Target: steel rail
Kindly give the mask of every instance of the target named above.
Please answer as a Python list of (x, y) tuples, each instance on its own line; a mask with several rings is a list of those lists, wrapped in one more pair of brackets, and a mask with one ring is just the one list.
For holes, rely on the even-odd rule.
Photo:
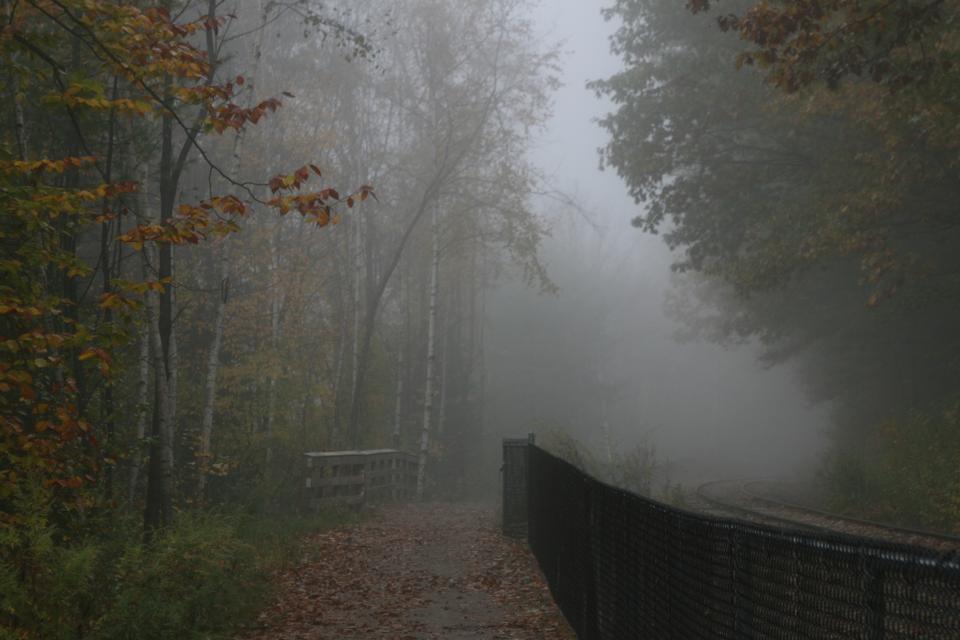
[[(790, 528), (826, 532), (852, 534), (839, 527), (806, 522), (798, 517), (787, 517), (781, 512), (792, 512), (869, 530), (856, 532), (851, 535), (878, 540), (890, 540), (883, 534), (892, 534), (898, 536), (909, 536), (913, 539), (904, 542), (917, 546), (929, 546), (935, 543), (946, 543), (960, 547), (960, 537), (928, 531), (895, 526), (868, 520), (849, 517), (758, 494), (747, 487), (756, 487), (770, 481), (752, 480), (754, 481), (713, 481), (702, 484), (696, 489), (696, 495), (702, 500), (722, 510), (756, 519), (773, 522)], [(723, 484), (732, 485), (734, 493), (741, 495), (744, 499), (778, 510), (781, 514), (774, 514), (741, 502), (735, 502), (733, 497), (718, 497), (715, 493), (711, 493), (707, 490)], [(927, 539), (928, 544), (924, 545), (923, 539)]]
[[(775, 522), (793, 528), (818, 531), (830, 531), (829, 528), (802, 522), (792, 519), (774, 515), (753, 509), (707, 493), (706, 488), (722, 484), (727, 484), (731, 482), (719, 480), (704, 483), (697, 487), (696, 492), (697, 496), (704, 501), (716, 507), (733, 513)], [(742, 492), (742, 483), (738, 483), (736, 488)]]
[(819, 517), (832, 519), (850, 524), (898, 534), (928, 538), (945, 542), (950, 542), (960, 546), (960, 536), (940, 533), (927, 530), (896, 526), (876, 521), (846, 516), (772, 497), (768, 495), (761, 495), (747, 487), (762, 485), (765, 481), (754, 480), (741, 483), (741, 492), (752, 500), (776, 507), (808, 514)]

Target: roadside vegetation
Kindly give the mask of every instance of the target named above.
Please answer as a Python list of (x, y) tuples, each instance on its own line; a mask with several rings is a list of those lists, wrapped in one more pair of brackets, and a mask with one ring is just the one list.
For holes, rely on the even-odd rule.
[(641, 442), (632, 448), (622, 451), (611, 443), (600, 452), (577, 439), (562, 427), (547, 427), (538, 433), (538, 445), (558, 457), (572, 464), (597, 479), (614, 486), (679, 507), (685, 507), (688, 490), (680, 484), (671, 480), (668, 463), (658, 457), (655, 446), (648, 441)]
[(311, 557), (312, 549), (304, 543), (305, 536), (356, 520), (357, 513), (336, 511), (309, 516), (215, 512), (185, 512), (146, 545), (140, 542), (138, 519), (132, 517), (113, 519), (108, 529), (87, 522), (88, 533), (78, 532), (73, 539), (58, 538), (55, 528), (31, 530), (17, 543), (15, 559), (0, 564), (0, 590), (3, 594), (3, 614), (9, 625), (0, 637), (12, 640), (21, 638), (115, 640), (135, 638), (146, 640), (227, 638), (253, 620), (274, 593), (276, 572)]

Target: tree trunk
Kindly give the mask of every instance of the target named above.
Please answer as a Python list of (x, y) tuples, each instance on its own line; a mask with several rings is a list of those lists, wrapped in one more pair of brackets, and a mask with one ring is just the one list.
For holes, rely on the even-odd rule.
[[(230, 256), (230, 241), (228, 237), (223, 239), (220, 250), (220, 278), (219, 289), (214, 312), (214, 331), (208, 356), (203, 409), (202, 414), (198, 468), (199, 472), (197, 494), (199, 500), (203, 500), (206, 487), (206, 475), (212, 455), (211, 447), (214, 424), (216, 391), (226, 314), (226, 306), (229, 294)], [(247, 79), (247, 93), (246, 106), (249, 107), (253, 104), (254, 92), (257, 86), (267, 17), (262, 0), (258, 4), (260, 22), (257, 43), (255, 47), (253, 68)], [(236, 133), (233, 143), (232, 156), (232, 176), (238, 179), (242, 166), (243, 151), (246, 129), (241, 127)], [(212, 31), (208, 31), (207, 48), (208, 58), (215, 61), (216, 51)], [(216, 9), (215, 0), (210, 0), (208, 4), (208, 17), (215, 17)]]
[(169, 287), (169, 312), (170, 316), (167, 334), (168, 350), (167, 363), (168, 383), (168, 423), (170, 427), (168, 451), (169, 461), (169, 469), (172, 476), (175, 463), (175, 447), (178, 433), (176, 429), (177, 423), (180, 357), (177, 336), (177, 327), (174, 319), (177, 306), (177, 295), (175, 286), (176, 272), (175, 251), (174, 247), (170, 247), (170, 277), (172, 281)]
[(338, 343), (332, 392), (333, 394), (334, 408), (331, 427), (329, 433), (329, 446), (336, 447), (339, 440), (342, 400), (341, 399), (343, 369), (346, 353), (347, 332), (346, 325), (346, 320), (342, 313), (341, 314), (338, 339)]
[(437, 299), (439, 284), (439, 266), (440, 258), (439, 235), (439, 222), (438, 207), (434, 206), (431, 219), (432, 251), (430, 293), (428, 327), (428, 334), (423, 424), (420, 438), (416, 496), (418, 500), (423, 500), (426, 481), (426, 469), (429, 447), (429, 441), (431, 417), (433, 406), (433, 373), (436, 355), (435, 338), (437, 314)]
[[(360, 375), (361, 303), (362, 271), (363, 267), (362, 252), (361, 218), (358, 214), (355, 218), (354, 235), (354, 262), (353, 299), (352, 376), (351, 388), (352, 392), (351, 396), (353, 405), (357, 405), (361, 402)], [(349, 439), (352, 446), (358, 446), (359, 434), (359, 424), (352, 421), (349, 435)]]
[[(439, 351), (439, 356), (441, 363), (439, 381), (440, 404), (438, 413), (436, 430), (438, 437), (443, 435), (445, 428), (446, 415), (448, 398), (449, 349), (450, 345), (449, 334), (450, 329), (448, 317), (450, 313), (449, 304), (447, 304), (444, 316), (444, 327), (441, 331), (441, 348)], [(449, 303), (449, 296), (447, 300)]]
[(376, 288), (372, 292), (368, 292), (366, 313), (359, 350), (360, 354), (354, 393), (352, 400), (350, 418), (350, 427), (352, 432), (357, 432), (362, 408), (361, 397), (366, 374), (368, 358), (373, 335), (376, 327), (377, 314), (387, 286), (400, 261), (407, 243), (418, 223), (429, 207), (434, 206), (434, 200), (440, 185), (446, 177), (446, 172), (439, 172), (423, 194), (416, 212), (408, 223), (400, 240), (378, 280)]
[[(113, 281), (113, 273), (112, 246), (115, 222), (107, 217), (110, 207), (110, 200), (105, 196), (101, 202), (101, 212), (105, 220), (101, 225), (99, 262), (101, 269), (101, 285), (104, 296), (112, 291)], [(113, 382), (107, 380), (101, 396), (101, 418), (105, 426), (105, 443), (110, 456), (113, 452), (116, 426), (115, 403)], [(112, 183), (116, 127), (116, 109), (111, 107), (109, 115), (107, 148), (103, 181), (108, 184)], [(105, 469), (105, 498), (112, 501), (114, 493), (114, 465), (108, 464)], [(110, 100), (116, 101), (118, 97), (118, 78), (114, 75)], [(113, 311), (108, 307), (104, 312), (104, 321), (108, 326), (113, 323)]]
[(268, 293), (269, 303), (270, 334), (269, 341), (270, 362), (267, 389), (267, 412), (265, 429), (267, 442), (265, 453), (265, 469), (269, 476), (269, 467), (273, 458), (272, 440), (274, 428), (276, 405), (276, 387), (278, 372), (279, 356), (280, 294), (279, 259), (276, 244), (276, 238), (275, 233), (270, 236), (269, 244), (270, 258), (270, 288)]
[[(147, 312), (150, 301), (148, 293), (143, 295), (144, 311), (143, 323), (138, 329), (138, 376), (136, 396), (135, 447), (131, 457), (127, 493), (127, 505), (130, 509), (136, 500), (138, 482), (142, 464), (142, 448), (146, 434), (146, 424), (149, 411), (149, 378), (151, 362), (151, 333), (150, 316)], [(152, 220), (148, 209), (149, 169), (149, 162), (144, 162), (140, 170), (140, 181), (141, 187), (136, 194), (135, 209), (137, 224), (144, 224)], [(140, 256), (140, 278), (146, 282), (150, 277), (149, 247), (144, 247)], [(131, 156), (131, 165), (135, 163)]]
[(225, 238), (220, 247), (220, 285), (214, 313), (213, 335), (207, 361), (204, 400), (198, 456), (198, 475), (197, 498), (201, 501), (205, 499), (206, 479), (212, 457), (211, 443), (213, 430), (216, 393), (225, 318), (225, 310), (229, 292), (229, 256), (230, 248), (229, 241)]
[[(170, 339), (172, 332), (172, 285), (169, 281), (172, 275), (172, 246), (168, 243), (161, 243), (158, 248), (159, 257), (158, 277), (165, 284), (156, 310), (152, 309), (155, 303), (152, 295), (147, 308), (151, 315), (151, 329), (155, 368), (155, 402), (151, 433), (147, 499), (144, 519), (145, 539), (150, 540), (154, 531), (172, 523), (172, 488), (173, 484), (172, 425), (170, 418), (169, 378), (170, 364)], [(173, 118), (166, 114), (161, 122), (160, 195), (160, 223), (164, 224), (172, 218), (176, 186), (173, 162)], [(165, 97), (172, 95), (172, 81), (167, 77), (164, 88)]]
[(169, 452), (171, 427), (169, 417), (168, 377), (163, 356), (163, 345), (160, 320), (160, 306), (157, 301), (157, 294), (150, 292), (147, 296), (148, 331), (152, 347), (155, 383), (154, 388), (154, 409), (152, 422), (146, 506), (144, 520), (144, 539), (149, 542), (157, 530), (170, 524), (172, 516), (172, 475), (170, 471), (171, 456)]
[[(394, 417), (392, 439), (392, 445), (394, 449), (400, 449), (401, 445), (401, 431), (402, 409), (403, 386), (404, 376), (404, 349), (405, 327), (402, 323), (400, 332), (397, 343), (396, 384)], [(401, 311), (403, 311), (403, 281), (402, 277), (400, 283), (399, 300)]]
[(328, 448), (335, 448), (339, 442), (343, 410), (343, 396), (342, 392), (346, 353), (346, 347), (349, 336), (346, 295), (344, 284), (346, 277), (342, 269), (349, 257), (349, 234), (347, 225), (343, 225), (344, 232), (336, 234), (335, 241), (336, 258), (334, 264), (336, 291), (338, 329), (336, 358), (332, 383), (333, 410), (328, 435)]
[(149, 320), (138, 329), (138, 375), (136, 397), (136, 419), (135, 426), (136, 444), (131, 459), (127, 493), (127, 507), (134, 505), (141, 464), (142, 453), (141, 449), (146, 433), (146, 422), (148, 411), (148, 401), (150, 358), (150, 327)]
[[(27, 160), (29, 153), (29, 132), (26, 125), (22, 104), (20, 97), (21, 87), (20, 77), (17, 73), (9, 72), (8, 77), (10, 92), (10, 98), (13, 106), (14, 118), (14, 130), (17, 148), (17, 156), (22, 161)], [(19, 56), (15, 55), (13, 59), (16, 61)]]

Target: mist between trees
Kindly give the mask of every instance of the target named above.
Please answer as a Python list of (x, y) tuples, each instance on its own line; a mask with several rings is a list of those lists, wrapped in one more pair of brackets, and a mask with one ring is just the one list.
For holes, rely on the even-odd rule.
[[(759, 350), (762, 364), (794, 371), (807, 398), (829, 410), (825, 459), (819, 470), (830, 506), (885, 520), (955, 531), (958, 527), (957, 408), (958, 394), (957, 290), (958, 110), (956, 4), (808, 3), (691, 2), (687, 5), (621, 0), (607, 14), (621, 23), (611, 43), (626, 69), (590, 85), (615, 106), (601, 124), (611, 136), (602, 160), (622, 177), (641, 208), (633, 224), (648, 231), (660, 231), (674, 253), (675, 287), (668, 296), (667, 313), (679, 322), (681, 337)], [(744, 442), (742, 460), (767, 456)], [(792, 419), (787, 407), (770, 427)]]
[[(547, 176), (532, 151), (550, 120), (567, 55), (534, 21), (553, 7), (520, 0), (276, 1), (117, 3), (108, 0), (0, 1), (5, 28), (0, 35), (0, 202), (4, 253), (0, 265), (0, 507), (0, 618), (9, 637), (161, 637), (222, 632), (249, 602), (219, 610), (211, 598), (177, 596), (178, 549), (219, 549), (193, 576), (213, 593), (224, 590), (234, 567), (255, 565), (252, 581), (279, 562), (256, 538), (285, 545), (308, 525), (279, 517), (298, 510), (303, 451), (394, 447), (418, 454), (418, 497), (473, 499), (493, 494), (499, 437), (539, 430), (584, 464), (635, 490), (680, 499), (683, 485), (729, 474), (795, 472), (822, 479), (832, 506), (892, 520), (956, 530), (960, 523), (957, 301), (957, 3), (790, 3), (782, 7), (619, 0), (606, 10), (621, 71), (580, 88), (608, 101), (602, 164), (622, 178), (633, 208), (590, 209)], [(126, 611), (150, 583), (168, 588), (177, 607)], [(634, 239), (643, 232), (661, 232), (668, 250)], [(262, 535), (263, 516), (280, 524)]]

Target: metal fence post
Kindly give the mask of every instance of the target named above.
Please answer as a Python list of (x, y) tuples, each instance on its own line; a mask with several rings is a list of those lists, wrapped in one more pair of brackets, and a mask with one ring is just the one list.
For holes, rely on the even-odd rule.
[(502, 489), (502, 525), (503, 531), (506, 535), (522, 537), (526, 535), (528, 511), (528, 485), (529, 448), (533, 441), (532, 433), (528, 438), (520, 439), (503, 439)]

